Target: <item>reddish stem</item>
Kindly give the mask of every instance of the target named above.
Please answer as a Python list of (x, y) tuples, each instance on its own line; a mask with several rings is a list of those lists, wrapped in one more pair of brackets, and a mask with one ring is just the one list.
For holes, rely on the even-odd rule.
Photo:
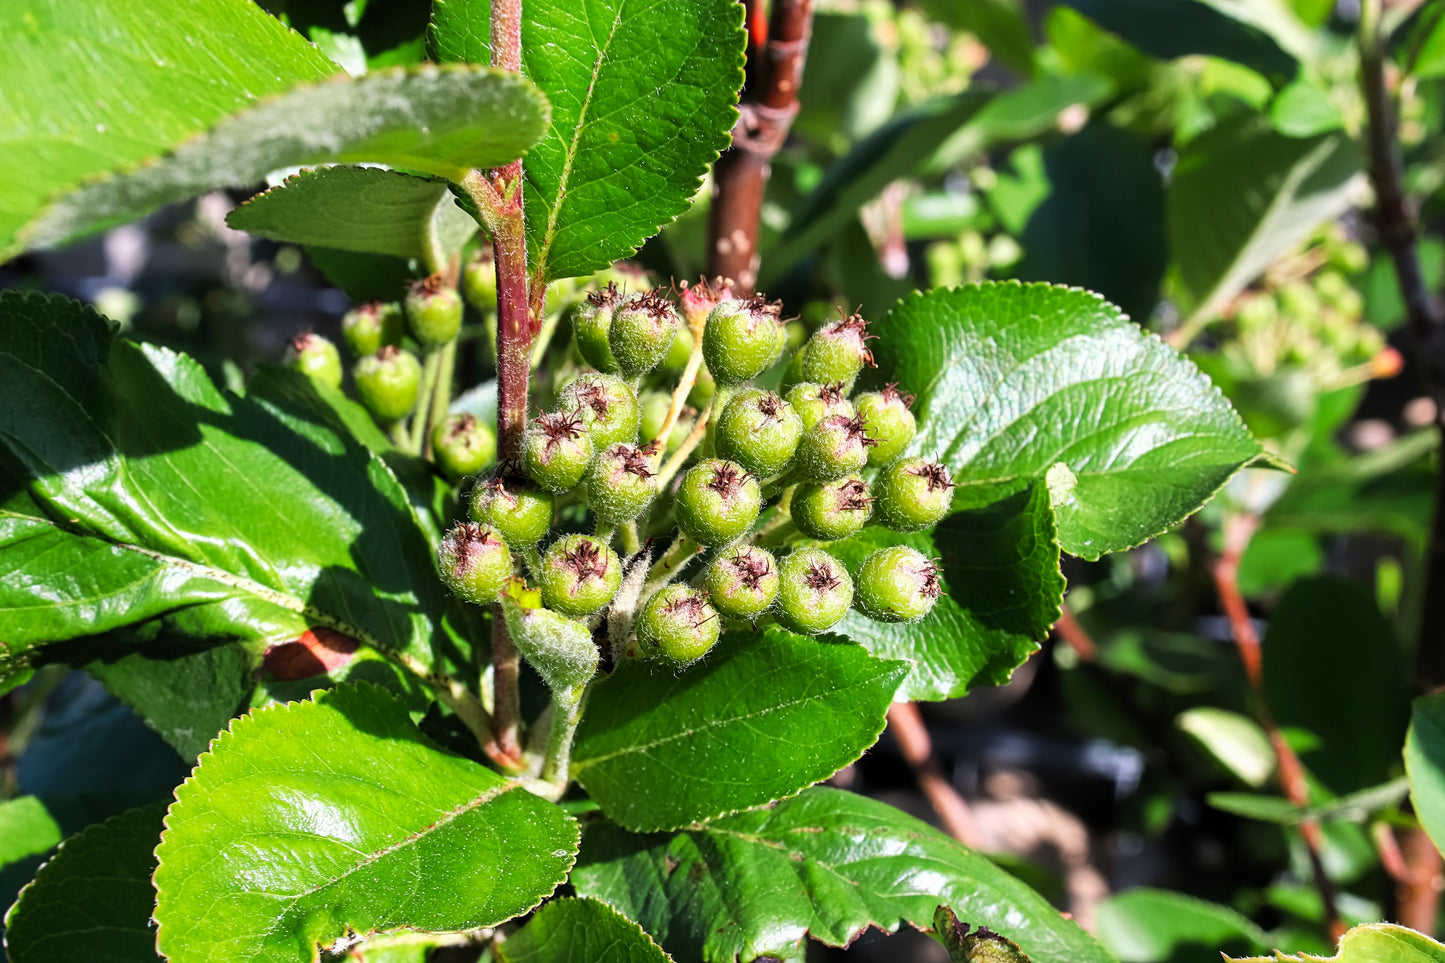
[(965, 845), (975, 848), (979, 845), (978, 830), (967, 804), (953, 786), (944, 776), (936, 760), (927, 728), (916, 705), (910, 702), (891, 704), (888, 713), (889, 729), (897, 742), (905, 759), (913, 770), (919, 784), (949, 834)]
[(1059, 617), (1054, 626), (1054, 630), (1061, 639), (1072, 648), (1082, 661), (1094, 661), (1097, 657), (1097, 648), (1091, 637), (1075, 619), (1067, 603), (1062, 603)]

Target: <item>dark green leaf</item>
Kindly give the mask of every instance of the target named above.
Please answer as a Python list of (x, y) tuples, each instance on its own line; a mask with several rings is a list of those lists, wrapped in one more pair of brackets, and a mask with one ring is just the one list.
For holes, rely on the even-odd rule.
[(1178, 893), (1146, 888), (1137, 888), (1110, 897), (1099, 904), (1097, 933), (1101, 942), (1123, 961), (1155, 961), (1216, 960), (1221, 952), (1247, 953), (1264, 951), (1271, 945), (1268, 934), (1232, 908)]
[(924, 0), (924, 10), (931, 16), (957, 29), (974, 34), (988, 50), (990, 55), (1014, 70), (1027, 76), (1034, 72), (1034, 41), (1027, 16), (1018, 0), (982, 0), (960, 3), (955, 0)]
[(179, 789), (167, 818), (156, 869), (158, 946), (172, 963), (240, 958), (272, 962), (314, 959), (317, 945), (329, 945), (347, 933), (406, 930), (441, 932), (493, 925), (532, 909), (564, 879), (577, 851), (577, 824), (556, 807), (470, 760), (446, 752), (417, 732), (403, 703), (376, 687), (347, 685), (317, 695), (315, 700), (258, 710), (236, 721)]
[(445, 181), (380, 169), (340, 166), (302, 172), (287, 179), (282, 185), (255, 196), (230, 213), (226, 221), (231, 227), (285, 242), (406, 258), (446, 257), (455, 252), (477, 231), (477, 223), (458, 206)]
[(1341, 938), (1337, 954), (1327, 959), (1315, 956), (1293, 955), (1277, 952), (1267, 957), (1234, 958), (1226, 957), (1227, 963), (1445, 963), (1445, 945), (1411, 929), (1391, 923), (1373, 923), (1355, 926)]
[(1422, 824), (1437, 848), (1445, 852), (1445, 694), (1437, 693), (1414, 700), (1411, 721), (1404, 750), (1404, 760), (1409, 782), (1412, 805)]
[(382, 255), (368, 254), (322, 247), (307, 247), (306, 252), (312, 263), (327, 279), (355, 302), (380, 301), (399, 301), (405, 296), (409, 283), (427, 273), (419, 260), (408, 260)]
[(896, 696), (902, 700), (935, 700), (959, 697), (976, 684), (1000, 685), (1034, 652), (1058, 618), (1064, 586), (1048, 493), (1042, 485), (1030, 485), (997, 501), (950, 515), (932, 534), (902, 535), (871, 526), (854, 538), (828, 544), (827, 549), (854, 571), (868, 554), (884, 545), (908, 544), (930, 557), (941, 557), (945, 592), (928, 616), (916, 623), (892, 624), (877, 622), (851, 610), (833, 631), (865, 646), (877, 657), (908, 660), (915, 664)]
[(891, 933), (903, 922), (928, 929), (940, 902), (951, 907), (965, 923), (987, 927), (1018, 944), (1034, 963), (1104, 963), (1112, 959), (1090, 936), (1009, 873), (923, 823), (877, 801), (831, 789), (815, 788), (772, 807), (741, 813), (675, 834), (633, 835), (605, 823), (592, 823), (572, 882), (580, 894), (603, 899), (651, 933), (678, 960), (734, 961), (770, 954), (785, 958), (800, 956), (805, 935), (833, 946), (845, 945), (871, 924)]
[(1002, 485), (1041, 480), (1048, 484), (1063, 550), (1089, 559), (1132, 546), (1169, 528), (1199, 507), (1260, 450), (1226, 401), (1192, 364), (1132, 324), (1113, 307), (1089, 292), (1052, 286), (1009, 282), (973, 285), (909, 296), (874, 327), (879, 369), (918, 395), (919, 433), (912, 450), (947, 463), (956, 480), (955, 509), (995, 502)]
[(7, 914), (5, 944), (11, 963), (51, 963), (58, 960), (84, 960), (90, 963), (131, 963), (156, 959), (155, 932), (149, 923), (156, 896), (150, 880), (157, 863), (153, 855), (161, 829), (164, 806), (159, 804), (132, 810), (96, 825), (63, 843), (55, 857), (46, 863)]
[(907, 672), (907, 664), (871, 658), (863, 648), (850, 644), (821, 642), (772, 628), (763, 634), (728, 634), (703, 662), (682, 672), (642, 661), (628, 661), (590, 690), (573, 757), (572, 773), (610, 818), (627, 827), (647, 831), (679, 827), (788, 796), (827, 777), (854, 760), (875, 741), (884, 726), (887, 708)]
[(1167, 60), (1196, 53), (1216, 56), (1248, 66), (1266, 75), (1292, 77), (1298, 72), (1299, 64), (1267, 31), (1239, 15), (1203, 0), (1063, 0), (1067, 4), (1107, 29), (1154, 56)]
[(500, 963), (570, 963), (575, 960), (590, 963), (664, 963), (670, 959), (638, 925), (604, 903), (591, 899), (560, 899), (549, 903), (534, 916), (524, 928), (496, 947), (496, 955)]

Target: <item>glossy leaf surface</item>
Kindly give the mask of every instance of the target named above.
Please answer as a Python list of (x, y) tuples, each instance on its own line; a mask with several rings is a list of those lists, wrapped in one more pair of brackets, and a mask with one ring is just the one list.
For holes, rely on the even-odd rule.
[(727, 634), (705, 660), (684, 671), (634, 660), (624, 663), (590, 691), (573, 756), (572, 773), (609, 817), (629, 828), (647, 831), (679, 827), (788, 796), (827, 777), (859, 757), (883, 729), (888, 706), (907, 671), (906, 664), (871, 658), (861, 646), (808, 639), (777, 628), (761, 633)]
[(374, 686), (344, 686), (317, 695), (315, 700), (263, 709), (235, 721), (176, 794), (157, 855), (159, 947), (173, 963), (241, 958), (263, 961), (307, 960), (347, 932), (452, 931), (491, 925), (532, 909), (564, 879), (577, 851), (577, 824), (561, 810), (482, 766), (438, 748), (414, 727), (402, 702)]
[(590, 963), (666, 963), (670, 958), (639, 926), (606, 904), (597, 900), (568, 898), (554, 901), (544, 907), (520, 930), (495, 949), (499, 963), (569, 963), (574, 960), (584, 960)]

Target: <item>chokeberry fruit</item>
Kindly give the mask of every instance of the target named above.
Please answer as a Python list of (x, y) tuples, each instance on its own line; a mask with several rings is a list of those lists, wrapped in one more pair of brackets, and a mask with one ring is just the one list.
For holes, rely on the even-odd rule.
[(598, 610), (612, 600), (619, 588), (622, 575), (621, 564), (615, 552), (601, 540), (585, 535), (567, 535), (555, 541), (544, 554), (539, 578), (544, 607), (569, 616), (583, 616)]
[(342, 336), (354, 356), (362, 357), (376, 353), (384, 346), (399, 344), (403, 332), (404, 318), (400, 304), (376, 301), (360, 305), (342, 317)]
[(787, 400), (801, 420), (805, 431), (810, 430), (823, 420), (836, 416), (851, 418), (856, 414), (855, 406), (848, 398), (842, 381), (823, 384), (804, 382), (791, 387), (787, 393)]
[(766, 611), (773, 603), (778, 591), (779, 577), (776, 561), (768, 551), (752, 546), (742, 545), (724, 549), (704, 574), (704, 586), (714, 607), (723, 614), (736, 619), (754, 619)]
[(390, 424), (408, 415), (416, 406), (421, 376), (421, 366), (414, 355), (393, 345), (387, 345), (375, 354), (361, 358), (353, 368), (353, 377), (358, 395), (364, 405), (379, 421)]
[(680, 665), (690, 664), (705, 655), (717, 642), (721, 629), (718, 614), (703, 592), (686, 585), (675, 584), (664, 587), (647, 602), (636, 624), (639, 646), (643, 656)]
[(623, 298), (615, 284), (609, 284), (604, 288), (589, 294), (573, 316), (573, 329), (576, 346), (584, 361), (600, 372), (616, 373), (619, 367), (610, 347), (609, 336), (614, 310)]
[(786, 339), (783, 323), (779, 319), (780, 305), (768, 302), (759, 296), (743, 300), (720, 301), (708, 316), (703, 335), (703, 355), (710, 371), (720, 385), (736, 385), (750, 380), (767, 368), (779, 357)]
[(889, 384), (880, 391), (862, 393), (855, 398), (857, 413), (864, 419), (875, 445), (868, 453), (868, 464), (876, 466), (887, 465), (901, 455), (916, 434), (916, 421), (910, 409), (915, 396), (900, 392), (895, 384)]
[(655, 496), (657, 491), (656, 473), (650, 451), (629, 443), (618, 443), (607, 448), (596, 456), (586, 479), (587, 501), (597, 519), (601, 524), (614, 526), (636, 518)]
[(867, 556), (860, 566), (855, 581), (855, 606), (871, 619), (884, 622), (912, 622), (923, 618), (932, 608), (942, 593), (938, 564), (909, 546), (893, 546), (880, 549)]
[(542, 414), (528, 426), (524, 439), (523, 452), (528, 475), (541, 487), (553, 492), (563, 492), (574, 488), (583, 478), (591, 462), (595, 449), (579, 412)]
[(780, 578), (776, 609), (777, 620), (790, 630), (804, 634), (818, 634), (830, 628), (843, 618), (851, 604), (854, 590), (852, 581), (845, 567), (836, 559), (821, 549), (806, 547), (795, 549), (779, 562)]
[(947, 470), (943, 465), (913, 457), (898, 460), (883, 470), (875, 484), (875, 511), (880, 522), (894, 531), (917, 531), (933, 526), (947, 514), (951, 505), (954, 485)]
[(677, 490), (675, 511), (680, 530), (702, 545), (723, 545), (745, 534), (756, 520), (761, 504), (761, 494), (758, 482), (737, 463), (718, 459), (707, 459), (689, 469)]
[(479, 312), (488, 313), (495, 311), (497, 306), (497, 279), (493, 252), (490, 245), (484, 245), (479, 248), (468, 262), (463, 273), (463, 292), (467, 301)]
[(426, 348), (440, 347), (453, 340), (460, 329), (463, 311), (461, 299), (456, 290), (447, 284), (441, 274), (435, 274), (414, 283), (405, 298), (404, 305), (409, 331), (418, 343)]
[(873, 499), (869, 485), (859, 476), (851, 475), (833, 482), (801, 484), (795, 491), (791, 501), (791, 517), (798, 529), (809, 537), (822, 540), (835, 540), (848, 537), (860, 531), (871, 515)]
[(629, 443), (637, 441), (640, 416), (638, 400), (631, 387), (618, 377), (606, 374), (584, 373), (567, 384), (559, 394), (558, 405), (562, 411), (575, 411), (582, 419), (595, 450), (599, 451), (617, 443)]
[(437, 556), (443, 582), (458, 597), (475, 604), (491, 604), (513, 572), (511, 555), (505, 541), (490, 527), (472, 522), (460, 522), (453, 526), (442, 539)]
[(479, 480), (472, 493), (468, 514), (473, 520), (490, 525), (512, 546), (519, 547), (531, 546), (540, 542), (552, 526), (554, 503), (552, 494), (525, 481), (509, 478), (499, 472), (490, 477)]
[(663, 295), (655, 291), (630, 296), (615, 307), (608, 335), (609, 346), (621, 372), (626, 378), (637, 378), (658, 365), (667, 354), (679, 326), (679, 317), (675, 306)]
[(497, 453), (497, 439), (492, 429), (469, 413), (452, 415), (437, 424), (432, 433), (433, 452), (436, 463), (448, 477), (455, 479), (478, 473), (494, 461)]
[(862, 469), (866, 463), (868, 449), (875, 444), (867, 434), (865, 422), (856, 415), (852, 417), (834, 416), (824, 419), (803, 435), (797, 450), (795, 466), (803, 478), (818, 482), (835, 480)]
[(342, 381), (342, 369), (339, 352), (331, 341), (319, 335), (307, 332), (290, 339), (285, 358), (287, 364), (316, 381), (334, 389), (339, 389)]
[(865, 342), (876, 336), (868, 334), (867, 323), (860, 315), (855, 314), (824, 326), (813, 334), (800, 351), (798, 373), (803, 381), (819, 383), (840, 382), (850, 386), (865, 364), (874, 365), (873, 357)]
[(804, 431), (803, 424), (787, 402), (772, 392), (759, 389), (746, 389), (735, 394), (724, 409), (716, 427), (716, 447), (718, 454), (736, 462), (756, 476), (766, 478), (780, 473), (792, 460)]

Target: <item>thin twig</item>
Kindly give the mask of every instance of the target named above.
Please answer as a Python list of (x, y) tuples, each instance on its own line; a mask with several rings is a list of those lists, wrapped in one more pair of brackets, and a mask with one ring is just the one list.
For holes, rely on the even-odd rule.
[(967, 804), (942, 772), (935, 757), (927, 728), (916, 705), (910, 702), (898, 702), (891, 705), (888, 712), (889, 729), (927, 798), (949, 834), (965, 845), (976, 849), (979, 845), (979, 836), (976, 824)]
[(1097, 659), (1097, 647), (1088, 633), (1075, 619), (1067, 603), (1062, 601), (1060, 615), (1053, 628), (1058, 636), (1076, 653), (1081, 660), (1090, 662)]

